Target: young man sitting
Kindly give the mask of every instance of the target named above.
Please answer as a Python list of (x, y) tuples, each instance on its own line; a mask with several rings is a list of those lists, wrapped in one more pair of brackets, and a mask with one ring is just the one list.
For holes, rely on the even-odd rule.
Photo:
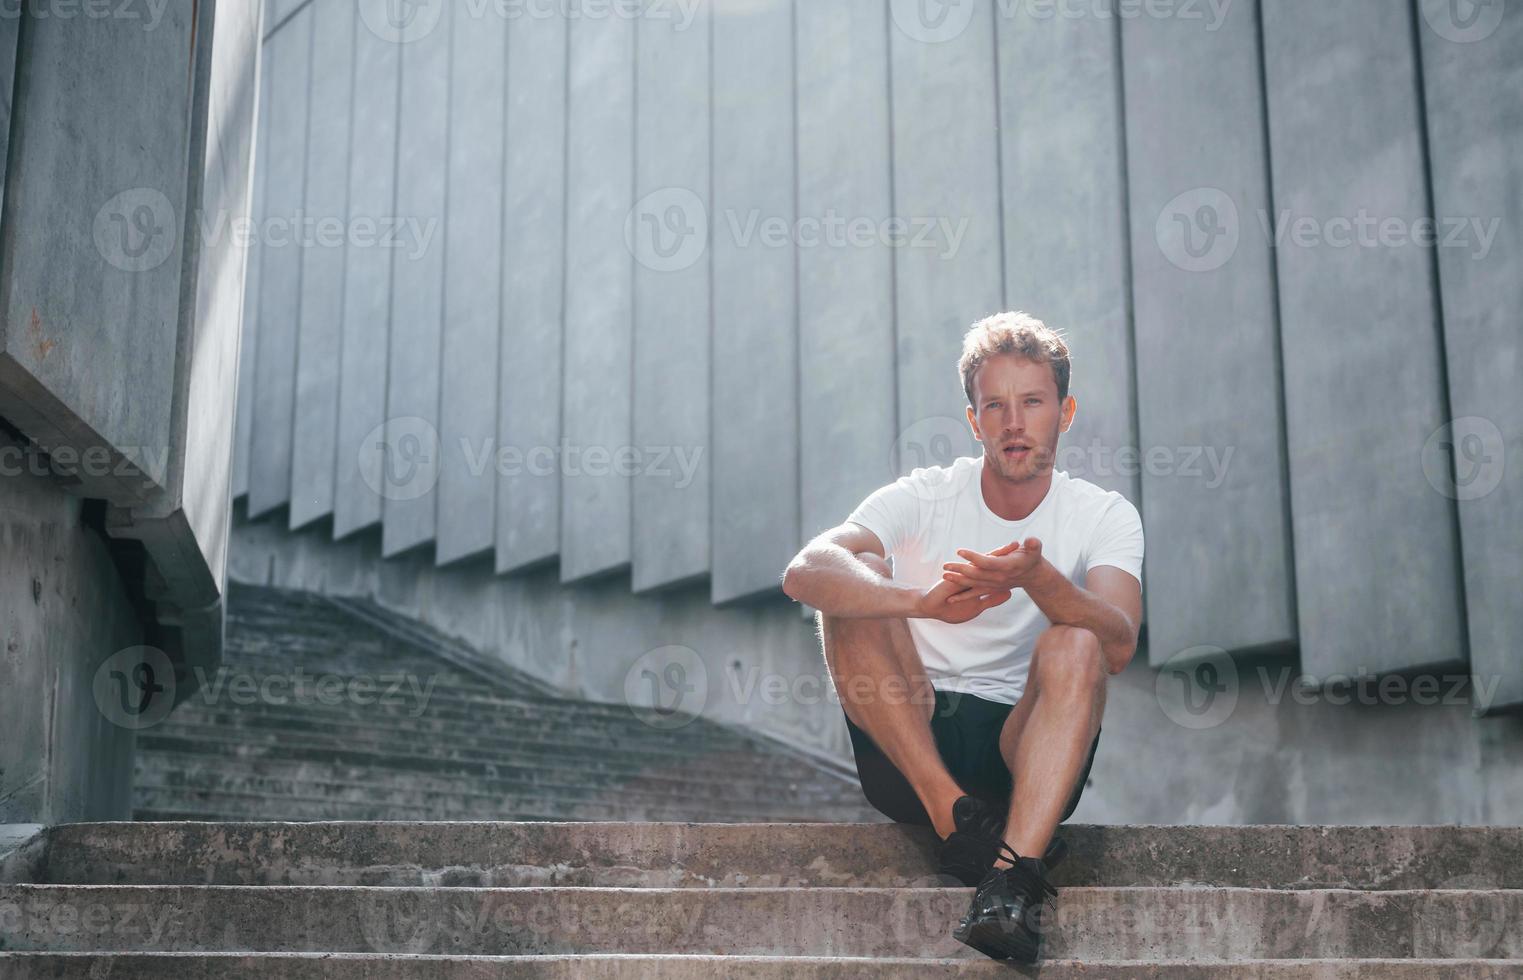
[(825, 661), (840, 695), (865, 798), (895, 821), (932, 825), (940, 839), (940, 871), (976, 888), (969, 912), (953, 932), (957, 939), (995, 958), (1034, 962), (1039, 956), (1042, 915), (1051, 912), (1056, 893), (1046, 874), (1064, 851), (1055, 829), (1076, 808), (1097, 748), (1108, 676), (1120, 672), (1134, 655), (1141, 616), (1142, 527), (1136, 508), (1121, 495), (1054, 469), (1058, 440), (1075, 418), (1068, 348), (1060, 335), (1023, 313), (1001, 313), (974, 324), (966, 335), (959, 364), (973, 436), (983, 445), (982, 455), (919, 469), (873, 492), (839, 526), (816, 537), (789, 563), (782, 585), (788, 596), (815, 608)]

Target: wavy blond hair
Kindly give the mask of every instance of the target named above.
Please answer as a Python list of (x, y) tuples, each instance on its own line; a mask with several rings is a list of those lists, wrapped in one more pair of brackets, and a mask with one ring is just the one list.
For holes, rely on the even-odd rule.
[(1053, 370), (1060, 402), (1068, 396), (1071, 371), (1069, 349), (1063, 337), (1040, 320), (1022, 311), (1009, 311), (991, 315), (974, 323), (965, 334), (958, 366), (965, 393), (971, 406), (977, 410), (973, 395), (973, 379), (979, 367), (991, 356), (998, 354), (1015, 354), (1038, 363), (1048, 363)]

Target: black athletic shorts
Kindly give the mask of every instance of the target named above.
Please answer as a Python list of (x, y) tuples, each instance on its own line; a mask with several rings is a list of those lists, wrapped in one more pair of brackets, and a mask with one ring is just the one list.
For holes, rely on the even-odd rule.
[[(1012, 775), (999, 750), (999, 736), (1006, 718), (1015, 706), (960, 692), (935, 690), (935, 708), (930, 722), (935, 743), (951, 777), (969, 794), (984, 799), (1001, 812), (1007, 812), (1013, 787)], [(896, 822), (926, 825), (933, 823), (910, 784), (867, 733), (846, 717), (859, 779), (866, 799), (876, 809)], [(1099, 738), (1098, 730), (1081, 774), (1060, 820), (1067, 820), (1077, 806), (1089, 775)]]

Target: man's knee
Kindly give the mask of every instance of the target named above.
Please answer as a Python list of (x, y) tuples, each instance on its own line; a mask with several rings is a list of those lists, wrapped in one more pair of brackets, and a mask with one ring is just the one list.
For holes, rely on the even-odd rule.
[(1095, 633), (1085, 628), (1066, 625), (1054, 625), (1043, 632), (1036, 643), (1033, 667), (1038, 686), (1044, 691), (1064, 693), (1076, 696), (1091, 696), (1104, 687), (1106, 678), (1100, 641)]

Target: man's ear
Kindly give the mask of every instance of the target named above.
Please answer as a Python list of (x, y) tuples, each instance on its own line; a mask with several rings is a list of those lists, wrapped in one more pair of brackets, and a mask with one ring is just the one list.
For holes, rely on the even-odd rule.
[(1067, 432), (1071, 425), (1076, 414), (1077, 402), (1075, 397), (1071, 394), (1066, 397), (1063, 403), (1060, 418), (1060, 432)]
[(967, 406), (966, 409), (967, 418), (971, 428), (974, 439), (981, 443), (983, 442), (976, 417), (972, 406)]

